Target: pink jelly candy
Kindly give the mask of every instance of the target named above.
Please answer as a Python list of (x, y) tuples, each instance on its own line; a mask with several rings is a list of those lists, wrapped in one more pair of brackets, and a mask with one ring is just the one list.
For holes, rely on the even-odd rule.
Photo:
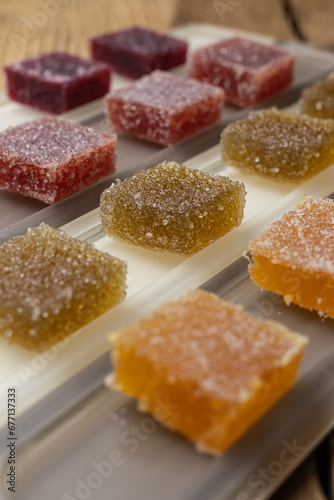
[(51, 117), (44, 117), (13, 128), (9, 128), (0, 134), (0, 188), (40, 200), (46, 203), (53, 203), (92, 184), (115, 171), (115, 156), (114, 152), (117, 142), (117, 138), (114, 134), (103, 133), (83, 126), (70, 123)]
[(106, 34), (94, 37), (91, 41), (91, 52), (93, 59), (106, 62), (110, 64), (116, 72), (120, 73), (132, 78), (138, 78), (157, 69), (166, 70), (185, 63), (188, 45), (186, 41), (149, 29), (137, 26), (120, 31)]
[(106, 105), (111, 127), (117, 132), (129, 132), (141, 138), (164, 145), (173, 144), (185, 138), (218, 121), (221, 115), (224, 98), (224, 91), (217, 87), (191, 79), (187, 80), (162, 71), (155, 71), (150, 75), (143, 77), (134, 84), (126, 88), (118, 90), (106, 97)]
[(195, 51), (191, 64), (190, 77), (222, 87), (225, 91), (227, 101), (241, 107), (253, 105), (278, 92), (291, 84), (293, 76), (293, 68), (295, 60), (295, 55), (289, 51), (261, 43), (236, 37), (228, 39)]
[(10, 98), (21, 103), (33, 106), (38, 109), (52, 113), (59, 114), (103, 96), (109, 91), (111, 68), (105, 64), (87, 60), (60, 52), (52, 52), (42, 56), (15, 63), (5, 68), (7, 79), (7, 91)]

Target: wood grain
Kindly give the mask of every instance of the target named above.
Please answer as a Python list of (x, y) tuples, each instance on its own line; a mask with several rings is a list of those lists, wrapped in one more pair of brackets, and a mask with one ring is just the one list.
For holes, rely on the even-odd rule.
[[(124, 0), (120, 1), (104, 0), (23, 0), (1, 0), (0, 5), (0, 40), (1, 60), (3, 65), (52, 50), (57, 49), (85, 57), (89, 56), (89, 38), (95, 34), (111, 31), (135, 24), (139, 24), (164, 30), (171, 26), (177, 0)], [(4, 76), (2, 71), (0, 77), (0, 89), (4, 84)]]

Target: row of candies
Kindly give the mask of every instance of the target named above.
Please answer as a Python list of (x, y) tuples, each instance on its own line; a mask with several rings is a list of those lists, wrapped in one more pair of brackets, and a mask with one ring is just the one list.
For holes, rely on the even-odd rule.
[[(225, 99), (240, 106), (251, 105), (291, 84), (295, 56), (288, 51), (264, 44), (239, 38), (227, 39), (194, 52), (190, 72), (190, 80), (162, 71), (186, 62), (187, 43), (174, 37), (138, 27), (125, 30), (92, 38), (92, 57), (104, 62), (89, 61), (63, 53), (55, 52), (6, 67), (8, 95), (13, 99), (52, 113), (60, 113), (108, 93), (111, 69), (138, 79), (134, 84), (109, 94), (105, 99), (106, 111), (111, 128), (117, 132), (127, 132), (162, 145), (173, 144), (215, 123), (220, 119)], [(35, 198), (47, 203), (53, 203), (113, 173), (115, 169), (116, 136), (69, 125), (63, 121), (49, 117), (6, 130), (0, 136), (0, 157), (4, 170), (0, 178), (0, 188)]]
[[(169, 396), (177, 408), (164, 423), (186, 435), (201, 448), (212, 453), (219, 453), (233, 442), (292, 385), (306, 340), (279, 325), (254, 318), (237, 306), (233, 306), (210, 294), (198, 291), (165, 306), (127, 329), (118, 336), (113, 350), (114, 386), (139, 398), (141, 408), (147, 409), (161, 419), (156, 402)], [(0, 246), (1, 276), (0, 330), (4, 337), (29, 349), (43, 350), (124, 299), (126, 284), (126, 263), (67, 236), (62, 232), (44, 224)], [(245, 201), (245, 186), (227, 178), (190, 170), (173, 162), (166, 162), (110, 187), (101, 197), (101, 217), (105, 232), (116, 239), (155, 250), (192, 255), (241, 223)], [(250, 266), (251, 278), (260, 286), (283, 295), (287, 303), (293, 302), (334, 317), (334, 310), (331, 302), (334, 222), (334, 206), (331, 201), (305, 198), (299, 205), (250, 243), (254, 262)], [(332, 122), (272, 109), (252, 114), (244, 120), (230, 125), (223, 132), (221, 141), (224, 161), (240, 168), (284, 179), (302, 179), (332, 164), (334, 152), (334, 126)], [(95, 160), (101, 169), (113, 162), (116, 139), (112, 134), (103, 134), (52, 118), (45, 118), (4, 132), (2, 149), (11, 144), (7, 158), (7, 176), (10, 183), (16, 142), (21, 140), (20, 147), (26, 154), (16, 165), (14, 181), (21, 187), (30, 184), (26, 192), (37, 191), (50, 193), (58, 183), (61, 191), (49, 203), (69, 194), (69, 183), (85, 183), (90, 164)], [(131, 122), (139, 107), (141, 128), (148, 131), (161, 125), (165, 134), (167, 109), (173, 111), (171, 103), (175, 77), (159, 71), (118, 92), (128, 94), (124, 106), (124, 120)], [(144, 85), (147, 98), (147, 82), (158, 81), (159, 85), (152, 94), (158, 99), (159, 120), (153, 125), (145, 112), (152, 100), (135, 104), (129, 101)], [(182, 115), (190, 114), (197, 92), (185, 97)], [(224, 92), (208, 84), (212, 108), (212, 97)], [(165, 107), (159, 91), (168, 80)], [(178, 120), (169, 119), (173, 129), (178, 127)], [(199, 119), (193, 114), (190, 123)], [(44, 146), (37, 145), (42, 136)], [(26, 163), (30, 153), (31, 166)], [(52, 135), (52, 143), (45, 142)], [(250, 60), (256, 66), (256, 57)], [(42, 166), (49, 161), (50, 168)]]

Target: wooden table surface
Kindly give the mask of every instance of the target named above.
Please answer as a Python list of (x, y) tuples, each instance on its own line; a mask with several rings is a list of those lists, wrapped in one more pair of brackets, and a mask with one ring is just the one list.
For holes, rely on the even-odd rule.
[[(303, 38), (315, 44), (334, 46), (334, 2), (330, 0), (296, 0), (289, 2), (276, 0), (191, 0), (25, 0), (0, 0), (0, 45), (2, 65), (56, 49), (64, 50), (77, 55), (88, 56), (88, 40), (92, 35), (122, 28), (136, 23), (160, 29), (167, 29), (175, 25), (193, 21), (201, 21), (263, 33), (286, 39)], [(323, 500), (334, 497), (334, 466), (331, 471), (332, 497), (321, 485), (319, 470), (319, 454), (313, 454), (272, 498), (276, 500)], [(334, 456), (333, 437), (326, 445), (328, 451), (330, 442), (332, 458)], [(0, 88), (4, 87), (4, 74), (0, 71)], [(321, 468), (325, 465), (320, 460)]]

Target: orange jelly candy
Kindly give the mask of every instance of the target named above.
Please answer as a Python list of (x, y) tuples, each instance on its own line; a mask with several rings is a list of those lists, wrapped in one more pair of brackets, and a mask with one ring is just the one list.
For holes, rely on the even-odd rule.
[(289, 331), (283, 326), (251, 316), (239, 306), (233, 305), (205, 291), (192, 291), (177, 301), (166, 304), (149, 316), (124, 329), (116, 338), (112, 356), (115, 372), (112, 383), (115, 388), (138, 398), (140, 410), (150, 411), (156, 418), (193, 441), (199, 450), (213, 454), (219, 454), (227, 448), (291, 387), (296, 376), (298, 366), (306, 341), (304, 337)]
[(334, 285), (334, 202), (328, 199), (318, 199), (306, 196), (294, 208), (288, 212), (279, 220), (270, 225), (263, 233), (251, 241), (249, 247), (252, 253), (253, 262), (249, 266), (249, 270), (252, 280), (259, 286), (282, 295), (287, 303), (295, 303), (302, 307), (315, 310), (334, 318), (334, 303), (333, 299)]

